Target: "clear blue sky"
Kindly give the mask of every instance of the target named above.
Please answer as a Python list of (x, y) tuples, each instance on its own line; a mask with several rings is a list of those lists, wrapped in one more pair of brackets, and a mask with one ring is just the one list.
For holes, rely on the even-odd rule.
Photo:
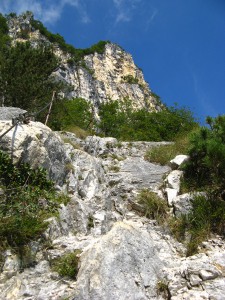
[(0, 13), (6, 13), (13, 12), (20, 13), (27, 10), (33, 11), (36, 19), (40, 19), (50, 31), (61, 34), (67, 42), (79, 48), (89, 47), (100, 40), (109, 40), (118, 44), (133, 56), (135, 63), (143, 70), (145, 78), (149, 83), (151, 89), (160, 96), (164, 103), (171, 105), (175, 102), (190, 107), (202, 121), (207, 115), (216, 116), (220, 114), (225, 114), (225, 0), (0, 0)]

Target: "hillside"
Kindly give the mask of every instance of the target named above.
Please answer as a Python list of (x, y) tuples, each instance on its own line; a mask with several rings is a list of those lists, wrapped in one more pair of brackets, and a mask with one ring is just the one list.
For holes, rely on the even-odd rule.
[[(0, 300), (146, 300), (157, 299), (186, 300), (190, 299), (203, 300), (224, 300), (225, 282), (225, 137), (225, 116), (207, 119), (208, 127), (200, 127), (188, 109), (163, 105), (159, 97), (150, 90), (141, 70), (136, 66), (131, 56), (118, 45), (102, 41), (87, 49), (79, 49), (67, 44), (60, 35), (49, 32), (42, 23), (34, 19), (31, 12), (20, 15), (0, 16), (0, 99), (1, 103), (0, 114)], [(51, 106), (50, 118), (48, 111)]]
[(106, 102), (110, 100), (115, 100), (129, 98), (132, 102), (133, 108), (146, 108), (152, 111), (157, 111), (161, 109), (161, 103), (155, 98), (144, 79), (142, 71), (135, 65), (131, 55), (125, 52), (120, 46), (107, 42), (101, 42), (88, 49), (76, 49), (72, 46), (66, 44), (63, 38), (59, 35), (52, 34), (38, 21), (34, 20), (32, 13), (26, 13), (20, 16), (13, 16), (9, 17), (7, 22), (9, 29), (9, 35), (12, 39), (12, 43), (29, 41), (35, 47), (41, 44), (53, 46), (53, 51), (59, 59), (59, 64), (57, 69), (54, 73), (58, 81), (60, 80), (70, 86), (70, 91), (64, 95), (68, 98), (82, 98), (94, 104), (94, 107), (98, 107), (100, 103)]
[[(218, 235), (206, 240), (199, 246), (197, 254), (186, 257), (187, 250), (185, 245), (176, 240), (168, 229), (168, 224), (160, 225), (167, 214), (176, 219), (181, 214), (187, 214), (191, 207), (190, 194), (183, 194), (171, 197), (171, 190), (179, 193), (181, 170), (171, 170), (171, 166), (162, 166), (146, 161), (144, 157), (146, 150), (161, 146), (165, 147), (169, 143), (141, 142), (119, 142), (114, 138), (104, 138), (90, 136), (83, 140), (77, 138), (74, 134), (65, 132), (55, 133), (39, 122), (31, 122), (27, 124), (20, 123), (5, 135), (1, 141), (1, 148), (13, 157), (14, 163), (23, 162), (29, 163), (35, 169), (39, 166), (45, 167), (59, 194), (63, 193), (69, 196), (66, 201), (56, 204), (58, 214), (51, 207), (51, 198), (46, 194), (34, 193), (36, 184), (32, 183), (31, 199), (28, 194), (22, 194), (22, 199), (19, 194), (12, 196), (10, 210), (5, 210), (8, 203), (4, 201), (12, 194), (7, 194), (11, 186), (9, 180), (7, 189), (3, 186), (1, 190), (1, 219), (0, 223), (1, 249), (0, 299), (21, 300), (29, 299), (56, 300), (69, 299), (92, 300), (129, 299), (133, 300), (142, 299), (223, 299), (224, 289), (224, 259), (225, 247), (224, 240)], [(35, 218), (44, 209), (48, 211), (48, 219), (43, 222), (48, 226), (31, 235), (23, 222), (29, 217)], [(6, 119), (8, 113), (16, 115), (16, 110), (9, 109), (1, 113), (0, 130), (4, 133), (11, 125), (11, 121)], [(6, 171), (2, 183), (13, 174), (9, 158), (4, 165), (0, 165), (1, 176)], [(22, 180), (23, 191), (34, 174), (29, 171), (30, 175)], [(147, 205), (146, 199), (154, 199), (159, 195), (161, 200), (157, 200), (153, 207)], [(39, 176), (39, 182), (46, 186), (46, 182)], [(168, 194), (168, 200), (164, 195), (166, 190)], [(37, 225), (28, 223), (35, 229)], [(37, 209), (33, 217), (33, 209)], [(167, 204), (170, 208), (170, 214), (168, 211)], [(34, 203), (36, 196), (38, 202)], [(17, 221), (14, 225), (14, 217)]]

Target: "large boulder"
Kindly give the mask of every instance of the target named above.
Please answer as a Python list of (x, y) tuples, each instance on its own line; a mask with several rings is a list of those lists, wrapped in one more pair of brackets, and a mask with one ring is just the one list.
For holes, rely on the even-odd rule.
[[(28, 124), (18, 124), (7, 133), (0, 141), (0, 148), (8, 153), (13, 158), (14, 162), (18, 162), (29, 163), (33, 168), (40, 167), (45, 168), (48, 172), (50, 179), (54, 180), (57, 184), (62, 186), (65, 182), (66, 177), (68, 173), (68, 167), (71, 162), (71, 158), (67, 155), (64, 144), (58, 135), (55, 133), (48, 127), (39, 122), (31, 122)], [(7, 131), (11, 126), (11, 121), (0, 121), (0, 132), (3, 133)]]
[(19, 117), (22, 113), (22, 115), (26, 113), (28, 111), (19, 108), (13, 107), (0, 107), (0, 120), (12, 120), (14, 118)]
[[(157, 283), (162, 277), (162, 271), (163, 267), (169, 264), (168, 256), (170, 256), (172, 252), (168, 244), (155, 233), (153, 231), (149, 232), (143, 229), (133, 222), (117, 222), (110, 231), (91, 247), (81, 254), (81, 264), (78, 275), (77, 284), (77, 288), (75, 292), (74, 299), (79, 300), (120, 300), (127, 299), (132, 300), (157, 299)], [(165, 251), (166, 255), (163, 260), (163, 251)]]

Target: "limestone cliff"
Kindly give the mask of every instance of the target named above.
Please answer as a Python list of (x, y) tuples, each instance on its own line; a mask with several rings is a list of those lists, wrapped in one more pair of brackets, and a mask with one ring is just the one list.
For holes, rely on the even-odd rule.
[(70, 53), (61, 50), (60, 46), (56, 43), (53, 44), (43, 35), (32, 26), (33, 13), (27, 13), (17, 17), (13, 17), (8, 20), (9, 34), (13, 41), (23, 42), (29, 40), (31, 44), (35, 47), (41, 44), (51, 44), (53, 45), (55, 54), (59, 57), (60, 61), (59, 67), (54, 74), (58, 80), (61, 80), (70, 86), (70, 91), (63, 95), (69, 98), (81, 97), (94, 104), (95, 109), (102, 103), (112, 100), (120, 100), (128, 98), (132, 101), (132, 105), (134, 109), (145, 108), (151, 111), (158, 111), (162, 109), (162, 105), (158, 99), (152, 93), (147, 83), (144, 79), (143, 73), (135, 64), (131, 55), (123, 50), (120, 46), (111, 43), (107, 43), (102, 53), (93, 52), (93, 54), (85, 55), (80, 61), (74, 62), (73, 57)]

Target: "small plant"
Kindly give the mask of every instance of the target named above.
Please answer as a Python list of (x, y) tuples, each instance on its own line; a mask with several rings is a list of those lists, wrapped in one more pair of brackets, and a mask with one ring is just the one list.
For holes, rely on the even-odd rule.
[(131, 84), (138, 84), (139, 82), (137, 78), (135, 78), (131, 75), (127, 75), (122, 77), (123, 82), (125, 82)]
[(168, 209), (166, 202), (153, 192), (147, 189), (145, 189), (141, 191), (138, 197), (138, 203), (142, 205), (144, 209), (145, 213), (145, 216), (152, 219), (156, 219), (159, 222), (166, 218)]
[(72, 279), (76, 279), (78, 273), (79, 267), (79, 256), (81, 253), (81, 251), (80, 250), (76, 250), (75, 252), (65, 254), (59, 258), (56, 259), (51, 262), (52, 268), (55, 272), (57, 272), (60, 276), (65, 277), (69, 277)]
[(74, 173), (75, 169), (72, 163), (67, 163), (65, 166), (65, 170), (66, 172), (70, 172)]
[(65, 127), (64, 130), (65, 131), (71, 132), (75, 134), (76, 136), (77, 137), (81, 139), (85, 139), (86, 137), (90, 135), (90, 132), (87, 131), (77, 126), (73, 125), (69, 125)]
[(114, 166), (110, 166), (109, 169), (109, 171), (115, 172), (119, 172), (120, 171), (120, 167), (115, 165)]
[(68, 138), (66, 138), (62, 137), (64, 143), (68, 143), (69, 144), (75, 149), (80, 149), (81, 148), (79, 144), (72, 141)]
[(83, 176), (80, 174), (78, 176), (78, 180), (84, 180)]
[(161, 295), (163, 296), (163, 298), (167, 299), (171, 299), (168, 297), (170, 297), (170, 293), (168, 287), (168, 282), (166, 282), (163, 278), (161, 281), (160, 279), (157, 283), (156, 288), (158, 296)]
[(179, 242), (183, 242), (185, 241), (188, 225), (188, 219), (186, 215), (182, 215), (181, 217), (177, 218), (171, 217), (169, 220), (168, 224), (172, 234)]
[(116, 160), (120, 161), (124, 160), (124, 158), (120, 156), (116, 155), (118, 154), (113, 153), (109, 155), (111, 156), (110, 157), (114, 160)]
[(187, 214), (175, 219), (169, 219), (169, 226), (172, 233), (179, 241), (185, 243), (187, 247), (187, 251), (186, 255), (189, 256), (194, 254), (198, 252), (198, 247), (205, 238), (209, 237), (211, 233), (215, 233), (219, 234), (224, 235), (225, 221), (225, 201), (216, 199), (214, 196), (210, 194), (206, 196), (201, 195), (197, 195), (193, 198), (192, 203), (192, 211)]
[(121, 144), (123, 143), (119, 141), (115, 146), (120, 149), (120, 147), (121, 149), (123, 145)]
[(93, 216), (89, 215), (88, 220), (87, 226), (89, 230), (94, 227), (94, 220)]

